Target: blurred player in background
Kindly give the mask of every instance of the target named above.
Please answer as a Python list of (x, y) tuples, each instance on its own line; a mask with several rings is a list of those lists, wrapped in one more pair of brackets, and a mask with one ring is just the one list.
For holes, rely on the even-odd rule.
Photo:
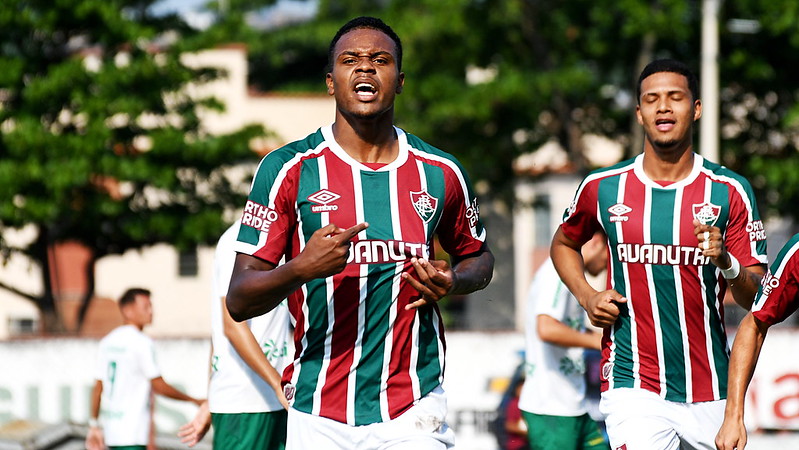
[(743, 450), (747, 442), (747, 434), (744, 419), (745, 396), (769, 328), (785, 320), (799, 308), (799, 234), (796, 234), (784, 245), (764, 278), (754, 302), (751, 312), (746, 315), (739, 325), (734, 342), (730, 362), (727, 403), (725, 410), (724, 421), (716, 437), (716, 446), (718, 450)]
[(149, 289), (131, 288), (124, 293), (118, 302), (123, 318), (123, 324), (112, 331), (100, 341), (95, 373), (95, 383), (91, 395), (89, 430), (85, 442), (87, 450), (99, 450), (107, 448), (124, 447), (128, 449), (145, 449), (152, 441), (154, 435), (152, 415), (153, 409), (153, 393), (177, 400), (188, 401), (200, 406), (204, 400), (194, 398), (176, 389), (164, 380), (157, 365), (153, 340), (143, 333), (143, 329), (152, 322), (153, 313)]
[(212, 278), (212, 355), (208, 397), (208, 404), (198, 412), (193, 421), (183, 426), (179, 432), (182, 442), (192, 446), (202, 439), (212, 423), (214, 428), (213, 447), (217, 450), (252, 450), (256, 449), (281, 450), (285, 447), (287, 411), (288, 406), (281, 385), (281, 372), (288, 362), (288, 344), (290, 329), (290, 318), (285, 301), (270, 312), (243, 322), (235, 322), (228, 312), (225, 299), (236, 256), (233, 246), (239, 231), (240, 222), (236, 221), (220, 238), (216, 248)]
[[(454, 434), (446, 423), (446, 397), (441, 385), (444, 374), (444, 329), (437, 302), (448, 294), (467, 294), (485, 287), (491, 279), (494, 259), (485, 242), (486, 233), (479, 217), (479, 205), (467, 175), (455, 158), (393, 125), (394, 101), (404, 84), (400, 38), (380, 19), (360, 16), (341, 27), (329, 46), (328, 94), (335, 96), (336, 110), (334, 123), (266, 155), (259, 166), (245, 209), (237, 248), (238, 254), (227, 300), (231, 315), (236, 321), (258, 316), (276, 307), (287, 297), (295, 325), (293, 363), (283, 372), (284, 391), (289, 402), (287, 449), (331, 449), (374, 448), (441, 449), (453, 446)], [(450, 261), (433, 259), (435, 241), (450, 255)]]
[[(636, 116), (645, 133), (643, 154), (619, 164), (592, 172), (583, 180), (553, 239), (551, 255), (559, 275), (587, 312), (593, 324), (605, 328), (602, 345), (602, 391), (600, 404), (612, 448), (632, 450), (668, 449), (681, 447), (713, 449), (716, 430), (722, 421), (726, 394), (728, 351), (722, 303), (728, 286), (737, 304), (749, 310), (766, 267), (766, 237), (750, 183), (740, 175), (693, 152), (693, 128), (702, 111), (697, 78), (683, 62), (667, 59), (650, 62), (638, 76)], [(580, 247), (599, 229), (606, 234), (610, 256), (609, 290), (597, 291), (585, 281)]]
[[(609, 448), (599, 427), (589, 414), (586, 403), (585, 362), (585, 349), (600, 349), (602, 333), (586, 330), (587, 314), (557, 274), (551, 259), (547, 259), (537, 271), (528, 294), (526, 317), (525, 381), (519, 402), (526, 425), (531, 449), (571, 449), (598, 450)], [(597, 233), (582, 248), (586, 271), (593, 276), (597, 276), (605, 270), (607, 258), (607, 249), (603, 233)]]

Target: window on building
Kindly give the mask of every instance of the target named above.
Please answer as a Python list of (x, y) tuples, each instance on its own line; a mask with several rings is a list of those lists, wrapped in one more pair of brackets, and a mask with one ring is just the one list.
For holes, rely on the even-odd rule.
[(198, 275), (198, 256), (197, 247), (191, 249), (180, 251), (178, 261), (178, 273), (180, 277), (194, 277)]
[(13, 336), (28, 335), (34, 334), (38, 332), (38, 322), (35, 318), (27, 317), (11, 317), (9, 320), (9, 334)]

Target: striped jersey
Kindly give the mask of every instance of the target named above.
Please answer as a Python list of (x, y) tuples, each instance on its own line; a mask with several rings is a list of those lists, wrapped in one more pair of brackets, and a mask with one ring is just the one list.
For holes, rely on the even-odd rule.
[(795, 234), (781, 249), (776, 259), (771, 265), (770, 269), (764, 277), (752, 308), (753, 315), (760, 320), (770, 325), (782, 322), (799, 308), (799, 253), (799, 234)]
[(605, 329), (602, 347), (602, 390), (623, 387), (647, 389), (670, 401), (692, 403), (726, 398), (727, 375), (729, 352), (724, 324), (723, 301), (727, 285), (718, 268), (703, 255), (694, 232), (693, 219), (720, 228), (727, 250), (745, 266), (766, 263), (766, 238), (750, 184), (741, 176), (696, 154), (691, 174), (679, 182), (661, 184), (648, 178), (643, 169), (643, 154), (611, 167), (594, 171), (583, 180), (561, 226), (564, 233), (576, 242), (585, 242), (600, 228), (606, 233), (609, 247), (608, 286), (627, 298), (627, 304), (621, 304), (621, 313), (613, 327)]
[(421, 297), (401, 276), (404, 271), (416, 276), (410, 261), (412, 257), (434, 258), (434, 235), (444, 251), (451, 255), (464, 256), (481, 250), (485, 237), (476, 197), (464, 170), (454, 157), (395, 127), (400, 147), (396, 160), (375, 170), (354, 160), (335, 141), (329, 125), (299, 141), (293, 142), (264, 156), (257, 170), (243, 216), (236, 250), (275, 264), (298, 255), (316, 230), (330, 223), (345, 229), (364, 221), (370, 225), (352, 240), (348, 262), (342, 273), (323, 279), (313, 279), (288, 297), (294, 327), (295, 358), (283, 373), (284, 389), (294, 409), (353, 425), (387, 421), (396, 417), (443, 382), (445, 341), (440, 313), (436, 305), (405, 311), (405, 306)]

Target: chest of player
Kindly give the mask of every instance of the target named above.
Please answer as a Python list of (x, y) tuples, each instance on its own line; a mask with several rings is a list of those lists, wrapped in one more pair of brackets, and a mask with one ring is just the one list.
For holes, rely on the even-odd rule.
[[(296, 187), (296, 200), (298, 224), (307, 240), (314, 230), (331, 223), (345, 229), (361, 222), (366, 222), (370, 225), (354, 242), (366, 251), (382, 254), (384, 250), (388, 252), (421, 255), (420, 248), (431, 241), (443, 214), (447, 186), (443, 172), (438, 167), (428, 167), (411, 160), (399, 167), (388, 170), (373, 170), (344, 163), (333, 156), (329, 156), (323, 160), (308, 161), (300, 172)], [(324, 171), (319, 165), (324, 164)]]
[(611, 249), (620, 262), (665, 265), (697, 266), (709, 264), (709, 258), (703, 256), (694, 231), (694, 221), (717, 227), (725, 234), (728, 228), (731, 208), (728, 187), (724, 184), (697, 182), (675, 188), (653, 186), (632, 180), (622, 185), (613, 182), (600, 184), (598, 194), (598, 218), (607, 234)]

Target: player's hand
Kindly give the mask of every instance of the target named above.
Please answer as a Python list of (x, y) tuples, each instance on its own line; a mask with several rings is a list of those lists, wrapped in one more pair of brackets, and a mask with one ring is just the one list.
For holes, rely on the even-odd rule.
[(720, 429), (717, 434), (715, 441), (716, 448), (719, 450), (744, 450), (747, 442), (747, 435), (745, 426), (742, 420), (728, 420), (725, 418)]
[(339, 273), (344, 270), (349, 257), (350, 243), (356, 235), (368, 227), (368, 223), (363, 222), (344, 230), (331, 223), (314, 232), (301, 253), (296, 259), (295, 264), (302, 264), (303, 270), (308, 279), (325, 278)]
[(585, 309), (589, 317), (591, 323), (595, 326), (605, 328), (612, 326), (616, 321), (620, 313), (620, 305), (627, 302), (627, 299), (614, 290), (607, 290), (596, 293), (587, 299), (584, 310)]
[(87, 450), (105, 450), (106, 448), (104, 441), (102, 430), (98, 427), (90, 427), (87, 433), (85, 444)]
[(710, 258), (713, 264), (720, 268), (728, 268), (732, 265), (725, 245), (723, 239), (721, 231), (719, 227), (705, 225), (695, 219), (693, 221), (694, 229), (694, 233), (697, 238), (698, 242), (697, 246), (701, 249), (703, 255)]
[(433, 302), (437, 302), (451, 291), (455, 281), (455, 273), (447, 262), (443, 260), (429, 260), (421, 258), (412, 258), (411, 263), (417, 277), (407, 272), (402, 273), (402, 278), (422, 295), (420, 299), (406, 305), (405, 310), (415, 309)]
[(181, 438), (181, 442), (188, 445), (190, 447), (192, 447), (202, 440), (209, 430), (211, 426), (211, 416), (207, 399), (201, 403), (199, 408), (192, 421), (181, 426), (177, 434)]

